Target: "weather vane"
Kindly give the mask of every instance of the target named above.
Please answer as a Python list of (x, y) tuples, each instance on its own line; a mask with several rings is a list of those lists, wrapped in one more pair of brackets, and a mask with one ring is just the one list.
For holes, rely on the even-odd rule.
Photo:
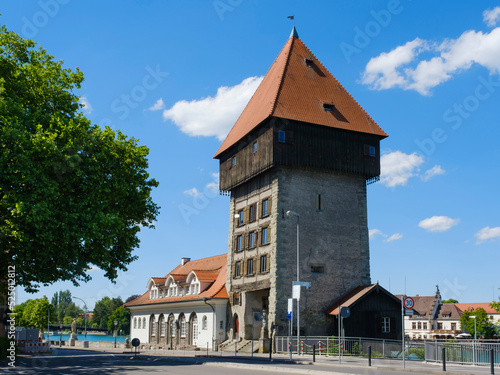
[(286, 17), (289, 18), (291, 21), (292, 19), (295, 27), (295, 20), (294, 15)]

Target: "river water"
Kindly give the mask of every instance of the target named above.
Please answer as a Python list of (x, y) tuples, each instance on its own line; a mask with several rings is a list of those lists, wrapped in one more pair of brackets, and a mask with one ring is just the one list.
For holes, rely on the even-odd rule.
[[(104, 341), (111, 342), (115, 341), (114, 335), (99, 335), (87, 334), (86, 339), (90, 342)], [(116, 343), (124, 343), (126, 338), (131, 336), (116, 336)], [(56, 335), (50, 334), (50, 340), (56, 341), (60, 341), (61, 335), (54, 334)], [(62, 334), (62, 341), (68, 341), (71, 335), (68, 334)], [(85, 341), (85, 334), (78, 334), (77, 337), (79, 341)], [(44, 336), (47, 338), (47, 335)]]

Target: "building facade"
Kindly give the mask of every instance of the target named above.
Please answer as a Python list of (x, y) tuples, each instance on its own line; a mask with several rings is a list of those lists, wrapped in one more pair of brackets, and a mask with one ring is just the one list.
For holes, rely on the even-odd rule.
[[(311, 282), (311, 290), (301, 290), (301, 333), (308, 335), (328, 334), (335, 321), (326, 313), (334, 302), (357, 286), (370, 284), (366, 184), (378, 179), (380, 172), (380, 140), (387, 136), (303, 43), (294, 28), (290, 37), (253, 96), (215, 155), (220, 163), (220, 190), (230, 195), (230, 213), (226, 286), (231, 306), (230, 337), (250, 339), (252, 331), (264, 334), (266, 330), (255, 329), (253, 312), (264, 312), (266, 325), (279, 335), (287, 334), (287, 300), (291, 298), (292, 282), (297, 279), (297, 262), (299, 257), (300, 281)], [(289, 210), (298, 213), (299, 217), (286, 215)], [(300, 239), (297, 250), (297, 224)]]
[(140, 297), (125, 304), (131, 311), (131, 337), (139, 339), (144, 346), (165, 349), (173, 349), (193, 347), (214, 347), (219, 343), (226, 340), (228, 297), (225, 286), (226, 276), (226, 254), (192, 261), (188, 258), (182, 258), (182, 263), (164, 277), (151, 277), (147, 284), (147, 291)]

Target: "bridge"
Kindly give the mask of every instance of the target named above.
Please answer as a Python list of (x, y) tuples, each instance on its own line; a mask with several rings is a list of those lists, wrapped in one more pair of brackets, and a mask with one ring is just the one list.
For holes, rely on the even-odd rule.
[[(87, 331), (108, 332), (109, 332), (107, 328), (97, 328), (87, 327)], [(61, 325), (51, 324), (47, 328), (51, 331), (60, 331), (61, 329)], [(77, 333), (80, 332), (80, 333), (85, 331), (85, 326), (76, 325)], [(64, 325), (63, 323), (62, 328), (63, 331), (67, 330), (71, 331), (71, 324)]]

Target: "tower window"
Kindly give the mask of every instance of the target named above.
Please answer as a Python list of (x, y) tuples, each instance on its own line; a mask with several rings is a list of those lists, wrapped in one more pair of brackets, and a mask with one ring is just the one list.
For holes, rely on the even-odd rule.
[(239, 212), (238, 210), (238, 226), (242, 226), (244, 223), (244, 210), (240, 210)]
[(256, 204), (254, 204), (249, 207), (249, 216), (248, 221), (251, 222), (255, 221), (256, 219)]
[(375, 157), (376, 155), (376, 153), (375, 146), (369, 146), (369, 156), (371, 157)]
[(264, 245), (269, 243), (269, 227), (266, 227), (262, 228), (261, 244)]
[(234, 277), (240, 277), (241, 275), (241, 261), (237, 261), (235, 264)]
[(243, 239), (242, 235), (238, 235), (236, 239), (236, 251), (241, 251), (243, 248)]
[(250, 249), (254, 248), (256, 244), (255, 237), (256, 233), (255, 232), (251, 232), (250, 234), (249, 232), (249, 242), (248, 246)]
[(281, 130), (279, 130), (278, 133), (278, 142), (281, 143), (285, 143), (286, 141), (286, 135), (285, 131)]
[(257, 142), (256, 140), (253, 144), (253, 153), (256, 153), (257, 151)]
[(264, 199), (262, 202), (262, 217), (268, 216), (269, 214), (269, 199)]
[(319, 211), (323, 211), (324, 207), (323, 206), (323, 198), (321, 194), (317, 194), (316, 197), (316, 210)]
[(324, 266), (320, 265), (311, 265), (311, 273), (322, 273), (326, 272), (324, 270)]
[(262, 255), (260, 258), (260, 273), (264, 273), (268, 271), (268, 256), (266, 255)]
[(236, 156), (233, 156), (233, 168), (236, 164)]
[(247, 260), (247, 275), (253, 275), (254, 273), (254, 259), (252, 258)]

